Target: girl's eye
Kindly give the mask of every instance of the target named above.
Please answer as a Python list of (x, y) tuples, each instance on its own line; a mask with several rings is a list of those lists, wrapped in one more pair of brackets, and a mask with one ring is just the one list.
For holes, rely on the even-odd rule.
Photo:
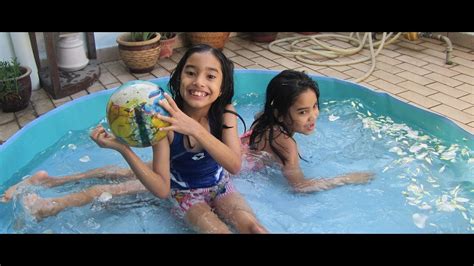
[(209, 74), (208, 77), (208, 79), (215, 79), (216, 77), (216, 76)]
[(299, 114), (303, 115), (307, 113), (307, 111), (300, 111)]
[(193, 76), (194, 74), (194, 72), (190, 71), (186, 71), (185, 73), (190, 76)]

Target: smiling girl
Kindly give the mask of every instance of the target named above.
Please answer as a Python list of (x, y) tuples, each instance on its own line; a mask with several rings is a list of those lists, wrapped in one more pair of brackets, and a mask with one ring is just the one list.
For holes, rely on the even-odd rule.
[[(363, 172), (357, 172), (331, 178), (306, 179), (300, 167), (300, 156), (297, 143), (292, 136), (296, 133), (309, 135), (314, 132), (319, 112), (319, 99), (320, 93), (316, 82), (304, 73), (291, 70), (284, 70), (270, 81), (266, 93), (266, 100), (263, 112), (258, 114), (249, 131), (242, 136), (241, 140), (244, 145), (244, 151), (250, 154), (264, 152), (280, 165), (283, 174), (295, 192), (312, 192), (326, 190), (346, 184), (357, 184), (366, 183), (373, 177), (373, 173)], [(248, 156), (246, 160), (258, 158), (266, 158), (262, 156)]]

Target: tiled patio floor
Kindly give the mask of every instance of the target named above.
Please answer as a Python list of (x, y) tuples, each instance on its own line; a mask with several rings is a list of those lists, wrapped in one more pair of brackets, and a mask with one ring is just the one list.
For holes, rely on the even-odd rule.
[[(385, 47), (378, 56), (375, 70), (362, 84), (378, 91), (385, 91), (404, 101), (419, 107), (427, 109), (447, 117), (468, 131), (474, 134), (474, 46), (470, 49), (454, 45), (452, 60), (455, 64), (451, 65), (445, 64), (445, 44), (440, 41), (429, 39), (423, 39), (413, 42), (400, 38), (396, 42)], [(155, 69), (151, 73), (137, 75), (129, 73), (121, 61), (102, 63), (100, 80), (88, 89), (59, 100), (52, 100), (46, 92), (42, 89), (33, 92), (30, 106), (25, 110), (15, 113), (6, 113), (0, 112), (0, 142), (5, 141), (16, 132), (36, 118), (53, 109), (67, 102), (97, 91), (116, 87), (127, 81), (137, 79), (145, 80), (169, 75), (187, 48), (176, 48), (173, 55), (170, 59), (160, 59)], [(236, 68), (281, 70), (288, 69), (304, 70), (308, 73), (350, 80), (362, 76), (370, 67), (370, 61), (353, 65), (333, 67), (323, 67), (303, 63), (292, 57), (275, 54), (268, 50), (268, 44), (251, 42), (239, 35), (230, 38), (225, 47), (224, 52), (235, 64)], [(299, 36), (295, 33), (280, 33), (278, 38), (293, 36)], [(368, 56), (368, 50), (363, 50), (360, 54)], [(334, 45), (342, 44), (337, 40), (333, 40)]]

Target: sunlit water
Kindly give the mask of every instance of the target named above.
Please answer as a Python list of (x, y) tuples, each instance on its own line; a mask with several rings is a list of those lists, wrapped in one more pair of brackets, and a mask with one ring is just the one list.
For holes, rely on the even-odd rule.
[[(244, 171), (233, 179), (235, 185), (244, 196), (262, 223), (270, 232), (279, 233), (472, 233), (474, 229), (473, 205), (474, 195), (474, 166), (473, 151), (467, 147), (467, 140), (462, 140), (458, 143), (449, 143), (418, 128), (379, 114), (357, 99), (336, 101), (328, 100), (321, 102), (321, 112), (315, 133), (309, 136), (295, 135), (302, 157), (308, 161), (300, 163), (307, 178), (328, 178), (354, 171), (371, 171), (375, 173), (375, 179), (367, 185), (348, 185), (327, 191), (303, 195), (293, 193), (277, 168), (267, 168), (259, 172)], [(0, 205), (0, 231), (23, 233), (188, 233), (192, 232), (186, 225), (171, 214), (169, 201), (157, 199), (148, 193), (133, 196), (115, 197), (105, 202), (96, 201), (82, 207), (69, 208), (55, 216), (39, 221), (34, 220), (23, 208), (20, 199), (22, 195), (33, 191), (44, 197), (56, 197), (81, 190), (95, 184), (113, 183), (118, 181), (90, 179), (52, 188), (32, 186), (23, 189), (11, 203)], [(41, 153), (16, 175), (0, 187), (0, 191), (17, 182), (27, 175), (43, 169), (54, 175), (66, 175), (110, 164), (126, 165), (124, 159), (115, 151), (100, 148), (88, 138), (89, 131), (94, 125), (82, 131), (70, 132), (53, 146)], [(263, 95), (249, 94), (234, 99), (237, 109), (250, 127), (254, 115), (262, 108)], [(146, 161), (151, 159), (151, 148), (135, 149), (141, 158)], [(239, 132), (243, 133), (243, 126), (239, 123)]]

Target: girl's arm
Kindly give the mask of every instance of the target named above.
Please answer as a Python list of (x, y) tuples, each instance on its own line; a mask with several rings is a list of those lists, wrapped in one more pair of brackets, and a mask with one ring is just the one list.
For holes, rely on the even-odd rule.
[[(159, 130), (172, 130), (182, 134), (191, 136), (197, 140), (202, 146), (214, 159), (219, 164), (226, 169), (229, 173), (234, 174), (238, 173), (241, 167), (240, 144), (237, 128), (237, 118), (235, 115), (228, 113), (224, 113), (223, 118), (223, 124), (233, 128), (222, 129), (222, 142), (215, 137), (195, 120), (188, 116), (178, 108), (173, 99), (168, 94), (164, 94), (167, 100), (159, 103), (170, 113), (170, 117), (159, 115), (158, 118), (171, 124), (172, 125)], [(229, 104), (226, 109), (236, 112), (233, 106)]]
[(346, 174), (339, 176), (331, 178), (317, 179), (307, 179), (302, 182), (296, 186), (294, 188), (296, 192), (305, 193), (327, 190), (340, 186), (348, 184), (361, 184), (366, 183), (373, 178), (374, 174), (367, 172), (356, 172), (354, 173)]
[[(241, 168), (241, 151), (240, 140), (238, 134), (238, 123), (237, 116), (231, 113), (223, 113), (223, 124), (231, 128), (222, 128), (222, 141), (220, 141), (206, 130), (200, 130), (195, 137), (203, 146), (210, 155), (231, 174), (237, 174)], [(236, 112), (235, 108), (230, 104), (224, 109)]]
[(298, 153), (298, 148), (296, 142), (291, 138), (283, 134), (280, 134), (275, 140), (275, 145), (287, 160), (284, 165), (282, 162), (282, 171), (289, 183), (296, 192), (305, 193), (327, 190), (347, 184), (354, 184), (365, 183), (373, 177), (373, 174), (364, 172), (347, 174), (332, 178), (316, 179), (306, 179), (300, 167), (299, 163), (300, 159)]
[(291, 186), (295, 189), (299, 187), (304, 186), (307, 182), (301, 169), (299, 163), (298, 148), (296, 142), (290, 137), (282, 133), (278, 133), (273, 142), (273, 146), (277, 149), (286, 160), (285, 162), (281, 161), (280, 158), (269, 149), (270, 145), (267, 142), (268, 150), (266, 151), (271, 151), (274, 157), (281, 163), (282, 167), (282, 172), (285, 177)]
[(165, 198), (168, 196), (170, 189), (169, 154), (170, 152), (169, 141), (167, 137), (165, 137), (156, 144), (152, 146), (153, 152), (153, 156), (152, 169), (137, 156), (129, 146), (122, 143), (113, 136), (107, 133), (102, 126), (98, 126), (91, 134), (91, 137), (100, 147), (113, 149), (119, 152), (127, 162), (137, 177), (143, 184), (143, 185), (155, 195), (161, 198)]

